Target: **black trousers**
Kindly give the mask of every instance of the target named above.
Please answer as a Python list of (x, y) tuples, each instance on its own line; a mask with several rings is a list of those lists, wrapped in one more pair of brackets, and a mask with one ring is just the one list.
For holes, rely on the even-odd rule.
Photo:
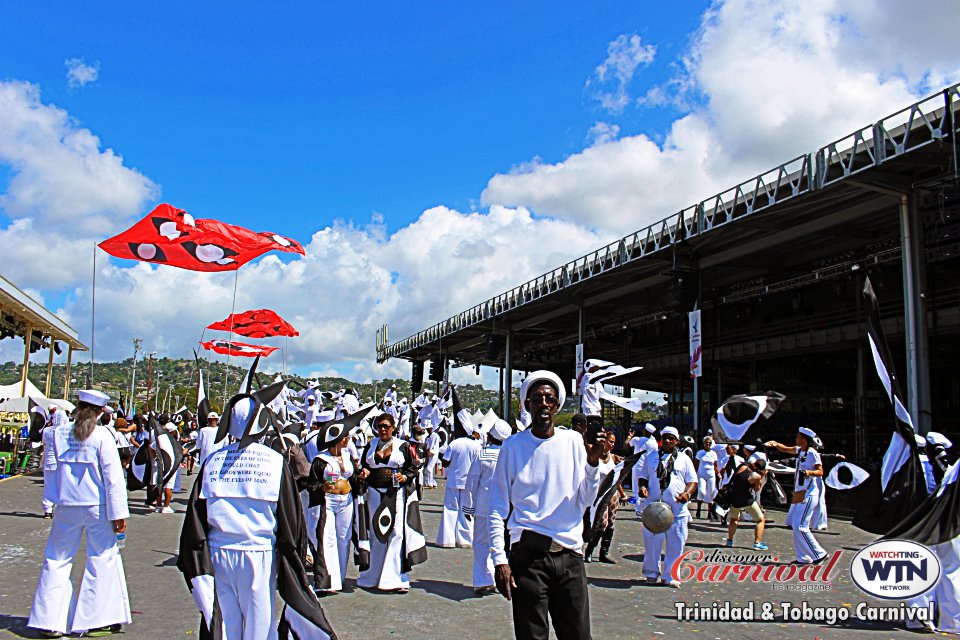
[(552, 619), (553, 627), (558, 640), (591, 640), (588, 592), (584, 562), (581, 556), (569, 550), (558, 553), (539, 552), (515, 545), (511, 550), (509, 562), (517, 588), (512, 590), (513, 615), (516, 640), (549, 640), (548, 617)]

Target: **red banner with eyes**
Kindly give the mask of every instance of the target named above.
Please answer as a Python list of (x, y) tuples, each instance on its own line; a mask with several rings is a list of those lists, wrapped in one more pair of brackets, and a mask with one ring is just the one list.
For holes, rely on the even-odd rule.
[(305, 254), (302, 245), (294, 240), (271, 232), (259, 232), (211, 219), (194, 219), (191, 214), (167, 204), (161, 204), (129, 229), (98, 244), (104, 251), (116, 257), (168, 265), (195, 271), (216, 272), (233, 270), (271, 250)]
[(227, 331), (249, 338), (263, 338), (277, 336), (283, 336), (292, 337), (299, 336), (299, 332), (275, 312), (268, 309), (260, 309), (234, 314), (219, 322), (211, 324), (207, 328), (212, 330)]
[(207, 342), (200, 343), (206, 350), (211, 350), (219, 354), (226, 355), (247, 357), (268, 356), (278, 349), (278, 347), (255, 345), (240, 342), (224, 340), (215, 340)]

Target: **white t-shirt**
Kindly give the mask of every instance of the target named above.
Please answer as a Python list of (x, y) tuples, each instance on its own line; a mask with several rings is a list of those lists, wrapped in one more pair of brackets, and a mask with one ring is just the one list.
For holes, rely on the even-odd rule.
[(822, 465), (821, 455), (815, 449), (811, 448), (805, 452), (799, 450), (797, 461), (797, 474), (795, 484), (795, 490), (805, 490), (812, 494), (818, 492), (818, 485), (814, 482), (814, 478), (807, 476), (803, 471), (813, 470), (816, 465)]
[(698, 476), (704, 477), (706, 478), (715, 476), (716, 472), (715, 464), (719, 461), (716, 452), (712, 450), (708, 451), (702, 449), (696, 453), (696, 458), (701, 462), (697, 470)]
[(495, 564), (507, 564), (504, 546), (504, 523), (509, 513), (508, 524), (512, 541), (518, 541), (523, 531), (528, 530), (547, 536), (564, 547), (580, 553), (582, 546), (583, 513), (596, 496), (600, 481), (599, 466), (588, 466), (582, 437), (575, 431), (556, 429), (552, 437), (545, 439), (538, 438), (528, 429), (508, 438), (502, 445), (494, 475), (490, 504), (490, 524), (491, 552)]
[(202, 464), (210, 454), (225, 447), (229, 443), (229, 439), (225, 437), (220, 443), (214, 442), (218, 431), (218, 427), (203, 427), (199, 432), (197, 439), (197, 447), (200, 451), (198, 460)]
[(446, 470), (447, 488), (462, 489), (466, 487), (467, 476), (474, 461), (479, 458), (482, 451), (482, 445), (476, 440), (471, 437), (459, 437), (449, 444), (441, 457), (450, 462)]

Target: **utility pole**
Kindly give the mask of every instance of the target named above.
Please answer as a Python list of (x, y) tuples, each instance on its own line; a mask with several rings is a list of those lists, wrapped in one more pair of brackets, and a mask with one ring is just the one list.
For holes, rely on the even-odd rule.
[(128, 407), (124, 408), (128, 417), (134, 413), (135, 403), (135, 394), (136, 370), (137, 356), (142, 346), (143, 339), (139, 338), (133, 338), (134, 352), (131, 377), (131, 383)]
[(157, 352), (152, 352), (148, 354), (147, 381), (146, 409), (149, 414), (150, 409), (151, 389), (151, 370), (152, 360), (156, 353)]

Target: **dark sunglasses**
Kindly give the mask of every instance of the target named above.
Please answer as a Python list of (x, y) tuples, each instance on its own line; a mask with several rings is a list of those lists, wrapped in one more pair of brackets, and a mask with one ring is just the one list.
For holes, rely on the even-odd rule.
[(558, 403), (558, 397), (554, 395), (533, 394), (528, 396), (528, 400), (535, 403), (543, 402), (552, 405)]

